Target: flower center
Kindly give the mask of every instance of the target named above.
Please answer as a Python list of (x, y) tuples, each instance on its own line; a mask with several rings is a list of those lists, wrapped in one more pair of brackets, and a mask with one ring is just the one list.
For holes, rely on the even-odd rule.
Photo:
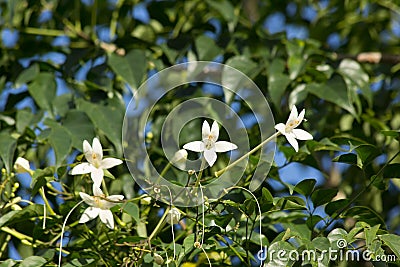
[(205, 147), (208, 151), (209, 150), (214, 146), (214, 141), (212, 139), (208, 138), (205, 142)]
[(285, 129), (286, 132), (290, 132), (299, 125), (300, 121), (297, 119), (295, 120), (290, 121), (286, 126)]
[(102, 195), (100, 196), (93, 196), (95, 204), (95, 205), (97, 208), (104, 209), (104, 205), (103, 204), (105, 200), (101, 199), (106, 197), (104, 196), (106, 195)]
[(92, 159), (93, 165), (97, 168), (101, 167), (100, 166), (99, 156), (95, 153), (92, 154)]

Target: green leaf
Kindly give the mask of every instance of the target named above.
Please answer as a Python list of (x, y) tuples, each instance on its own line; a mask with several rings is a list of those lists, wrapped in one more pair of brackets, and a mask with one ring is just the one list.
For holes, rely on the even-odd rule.
[(341, 77), (337, 75), (324, 84), (312, 83), (306, 84), (306, 88), (308, 92), (322, 99), (333, 103), (346, 110), (356, 118), (358, 119), (358, 115), (356, 111), (348, 94), (346, 85)]
[(39, 107), (52, 113), (52, 103), (56, 95), (56, 83), (55, 78), (53, 73), (42, 72), (37, 75), (35, 79), (28, 87), (29, 92)]
[(400, 178), (400, 163), (394, 163), (386, 166), (383, 173), (383, 177), (386, 178)]
[(51, 131), (48, 137), (49, 142), (54, 150), (56, 158), (56, 165), (59, 166), (63, 161), (69, 153), (71, 149), (71, 139), (70, 135), (66, 129), (58, 124), (58, 123), (49, 119), (46, 119), (44, 123), (46, 125), (50, 127)]
[(369, 227), (366, 227), (364, 231), (365, 232), (365, 236), (366, 244), (368, 247), (371, 246), (376, 237), (378, 231), (380, 227), (380, 224)]
[(362, 163), (357, 161), (359, 159), (356, 154), (352, 153), (346, 153), (332, 159), (333, 162), (339, 162), (353, 165), (362, 168)]
[(66, 115), (63, 124), (64, 128), (65, 128), (71, 136), (72, 146), (81, 151), (82, 149), (82, 145), (84, 140), (88, 140), (88, 141), (92, 140), (95, 136), (94, 127), (88, 116), (84, 112), (76, 110), (70, 110)]
[(0, 135), (0, 156), (4, 164), (8, 174), (12, 170), (14, 153), (15, 151), (17, 142), (16, 141), (10, 134), (5, 132), (1, 132)]
[(400, 257), (400, 236), (392, 234), (386, 234), (384, 235), (380, 235), (379, 238), (383, 241), (385, 245), (389, 247), (397, 257), (398, 260)]
[(199, 61), (200, 60), (207, 61), (211, 61), (223, 51), (217, 46), (217, 45), (213, 39), (209, 37), (204, 35), (200, 35), (200, 36), (196, 38), (195, 43), (196, 48)]
[(211, 8), (215, 9), (216, 11), (220, 13), (220, 14), (226, 21), (230, 22), (235, 20), (236, 18), (234, 10), (234, 8), (229, 0), (221, 0), (217, 1), (213, 0), (206, 0), (207, 4), (211, 6)]
[(23, 70), (19, 75), (15, 82), (15, 87), (17, 87), (17, 88), (23, 85), (24, 84), (28, 83), (35, 79), (39, 74), (40, 73), (40, 69), (38, 64), (33, 64), (28, 68)]
[(305, 179), (300, 182), (294, 187), (294, 191), (302, 195), (307, 196), (311, 194), (311, 193), (314, 189), (315, 183), (316, 185), (316, 180), (314, 179)]
[(26, 127), (29, 127), (34, 117), (34, 115), (30, 110), (20, 109), (22, 110), (18, 110), (16, 116), (16, 126), (17, 132), (22, 133), (23, 133)]
[(128, 214), (138, 223), (140, 222), (139, 208), (138, 207), (135, 203), (129, 202), (125, 202), (127, 203), (121, 204), (123, 208), (123, 211)]
[(227, 214), (221, 215), (215, 217), (214, 219), (216, 224), (217, 225), (225, 229), (226, 227), (232, 219), (234, 215), (231, 213)]
[(14, 216), (15, 215), (20, 212), (18, 211), (20, 210), (12, 210), (5, 214), (0, 217), (0, 227), (2, 227), (8, 223)]
[[(265, 262), (266, 266), (283, 267), (292, 266), (293, 262), (289, 259), (282, 261), (280, 257), (278, 257), (278, 253), (267, 253), (268, 258)], [(285, 241), (279, 241), (273, 243), (268, 247), (268, 251), (285, 251), (285, 255), (289, 255), (291, 251), (297, 250), (294, 246), (289, 243)]]
[(394, 137), (399, 137), (400, 135), (400, 130), (381, 130), (381, 133), (385, 135), (385, 136)]
[(298, 105), (298, 104), (306, 99), (308, 95), (308, 91), (306, 89), (306, 84), (299, 84), (290, 92), (289, 99), (289, 106)]
[(147, 68), (147, 61), (145, 53), (143, 50), (134, 49), (124, 56), (120, 56), (114, 53), (108, 55), (108, 64), (111, 68), (117, 75), (121, 76), (123, 80), (127, 82), (132, 89), (136, 90), (140, 85), (146, 72)]
[(93, 123), (96, 128), (104, 132), (107, 137), (114, 145), (117, 150), (117, 154), (122, 154), (121, 139), (121, 134), (123, 118), (125, 110), (124, 104), (116, 97), (112, 99), (108, 99), (104, 104), (99, 103), (95, 104), (89, 102), (82, 99), (77, 99), (76, 103), (79, 110), (84, 111), (88, 116)]
[(379, 224), (384, 225), (386, 224), (379, 214), (370, 208), (365, 206), (355, 206), (350, 208), (342, 215), (349, 217), (368, 223), (370, 225), (375, 225)]
[(64, 267), (74, 267), (93, 266), (95, 259), (90, 259), (80, 258), (78, 259), (74, 259), (71, 261), (62, 265)]
[[(223, 70), (221, 81), (223, 88), (225, 98), (225, 102), (229, 104), (233, 101), (234, 92), (240, 89), (240, 87), (249, 82), (246, 77), (242, 75), (237, 75), (237, 70), (243, 73), (247, 76), (251, 76), (256, 73), (257, 65), (256, 63), (245, 56), (234, 56), (227, 60), (226, 65), (227, 65), (235, 69), (234, 70), (230, 68), (226, 67)], [(229, 90), (225, 88), (231, 89)]]
[(362, 144), (355, 147), (355, 150), (363, 165), (363, 166), (367, 165), (378, 156), (381, 155), (381, 151), (374, 146), (369, 144)]
[(282, 97), (287, 87), (291, 81), (291, 80), (288, 75), (284, 74), (285, 62), (281, 59), (278, 58), (273, 60), (269, 67), (268, 72), (268, 90), (272, 101), (276, 107), (280, 107)]
[(30, 187), (32, 188), (31, 195), (31, 197), (34, 197), (40, 188), (46, 184), (46, 183), (54, 180), (54, 168), (55, 167), (51, 166), (41, 170), (43, 169), (39, 169), (35, 170), (34, 174), (33, 174), (31, 183)]
[(185, 238), (183, 242), (184, 254), (187, 255), (188, 255), (189, 252), (194, 249), (194, 245), (193, 247), (195, 241), (195, 237), (194, 234), (191, 234), (189, 235)]
[(0, 218), (0, 227), (17, 224), (21, 222), (33, 220), (31, 219), (35, 217), (42, 216), (43, 214), (43, 205), (39, 204), (34, 204), (26, 207), (21, 210), (11, 211), (4, 215)]
[(349, 200), (347, 199), (338, 199), (340, 200), (333, 201), (328, 203), (325, 207), (325, 212), (329, 215), (331, 216), (336, 212), (340, 210), (346, 206), (349, 202)]
[(373, 97), (373, 93), (370, 87), (369, 82), (369, 77), (367, 73), (363, 69), (361, 65), (357, 62), (351, 59), (343, 59), (339, 65), (337, 72), (341, 74), (349, 89), (354, 91), (356, 94), (358, 89), (360, 89), (362, 93), (365, 97), (370, 107), (372, 105)]
[(42, 266), (47, 263), (47, 260), (41, 257), (37, 256), (31, 256), (23, 260), (19, 266), (22, 267), (37, 267)]
[(3, 261), (0, 263), (0, 267), (11, 267), (16, 265), (17, 263), (17, 262), (11, 259), (6, 259), (8, 260)]
[(308, 140), (307, 142), (307, 146), (310, 151), (347, 151), (338, 145), (337, 144), (332, 142), (331, 140), (327, 138), (324, 138), (319, 141), (312, 140)]
[(290, 41), (285, 41), (286, 48), (288, 55), (288, 59), (287, 63), (289, 71), (290, 79), (293, 80), (304, 70), (305, 63), (307, 58), (304, 54), (305, 42), (302, 40), (292, 40)]
[(320, 206), (331, 201), (337, 194), (338, 190), (336, 189), (317, 189), (312, 193), (311, 198), (314, 204), (314, 207)]
[(321, 216), (317, 215), (313, 215), (309, 217), (308, 217), (306, 221), (306, 224), (311, 230), (314, 229), (315, 225), (322, 220), (324, 219)]

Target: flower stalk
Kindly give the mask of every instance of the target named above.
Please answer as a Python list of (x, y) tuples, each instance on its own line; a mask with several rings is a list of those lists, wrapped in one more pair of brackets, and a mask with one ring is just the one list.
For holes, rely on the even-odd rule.
[(250, 155), (254, 153), (263, 146), (280, 135), (280, 132), (277, 132), (262, 142), (247, 153), (232, 163), (228, 165), (224, 168), (214, 173), (215, 177), (219, 177), (220, 176), (225, 172), (233, 167), (241, 161), (248, 157)]

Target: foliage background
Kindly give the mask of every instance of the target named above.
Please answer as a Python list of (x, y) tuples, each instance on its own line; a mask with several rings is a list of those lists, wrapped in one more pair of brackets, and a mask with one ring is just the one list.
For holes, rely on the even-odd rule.
[[(261, 189), (254, 193), (262, 204), (264, 245), (293, 249), (330, 247), (338, 238), (343, 237), (356, 248), (368, 248), (378, 254), (384, 250), (400, 259), (400, 214), (399, 199), (400, 181), (399, 138), (400, 116), (399, 64), (400, 8), (396, 1), (378, 0), (346, 1), (285, 1), (229, 0), (151, 1), (49, 0), (37, 1), (21, 0), (17, 1), (0, 1), (1, 48), (0, 53), (0, 153), (2, 169), (1, 178), (0, 259), (25, 259), (20, 266), (34, 266), (55, 263), (62, 222), (71, 207), (79, 201), (78, 191), (89, 190), (88, 178), (74, 178), (66, 173), (73, 162), (81, 160), (82, 140), (99, 136), (108, 154), (122, 158), (121, 126), (126, 106), (136, 88), (152, 74), (174, 64), (191, 60), (212, 60), (228, 64), (248, 74), (263, 91), (269, 100), (277, 122), (285, 122), (292, 103), (305, 108), (308, 121), (304, 127), (313, 134), (315, 140), (303, 142), (299, 153), (295, 153), (283, 138), (279, 139), (276, 161)], [(147, 203), (138, 200), (116, 213), (126, 225), (106, 234), (101, 224), (77, 225), (80, 211), (74, 212), (67, 225), (65, 266), (104, 265), (153, 265), (153, 258), (143, 243), (154, 228), (165, 208), (164, 204)], [(240, 191), (234, 191), (221, 201), (209, 206), (206, 215), (207, 225), (213, 220), (218, 226), (207, 227), (206, 248), (214, 266), (256, 264), (258, 232), (247, 237), (257, 223), (255, 204), (248, 195)], [(199, 218), (197, 209), (184, 209), (188, 216), (176, 229), (180, 264), (207, 264), (201, 250), (191, 247)], [(106, 180), (110, 193), (122, 193), (129, 199), (142, 195), (125, 166), (120, 166), (112, 170), (114, 178)], [(171, 254), (171, 236), (166, 225), (151, 243), (160, 255)], [(48, 219), (46, 230), (41, 229), (43, 199), (36, 193), (43, 184), (56, 213)], [(13, 173), (13, 164), (18, 155), (27, 157), (36, 171), (32, 179), (27, 175)], [(149, 151), (161, 165), (166, 164), (157, 152), (159, 134), (155, 125), (151, 132)], [(178, 102), (166, 95), (165, 101), (160, 102), (157, 122), (161, 121)], [(256, 128), (248, 118), (250, 140), (258, 140)], [(224, 99), (217, 91), (205, 88), (197, 92)], [(359, 262), (347, 265), (369, 266), (373, 263)], [(241, 109), (239, 113), (246, 119), (246, 109)], [(34, 204), (24, 203), (21, 199), (32, 200)], [(332, 266), (348, 264), (335, 262)], [(244, 178), (241, 186), (248, 186)]]

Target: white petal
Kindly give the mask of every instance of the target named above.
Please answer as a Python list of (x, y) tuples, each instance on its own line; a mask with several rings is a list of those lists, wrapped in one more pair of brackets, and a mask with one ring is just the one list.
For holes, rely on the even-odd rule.
[(120, 201), (124, 199), (124, 196), (122, 195), (112, 195), (107, 197), (107, 199), (111, 201), (104, 200), (100, 200), (102, 201), (103, 208), (109, 209), (113, 207), (118, 204), (116, 201)]
[(313, 136), (311, 134), (304, 130), (300, 129), (293, 129), (293, 131), (292, 131), (295, 136), (296, 139), (303, 140), (312, 140), (313, 138)]
[(204, 145), (202, 141), (194, 141), (189, 143), (188, 143), (183, 146), (184, 149), (196, 152), (202, 152), (204, 149)]
[(207, 136), (209, 136), (211, 132), (210, 127), (207, 121), (206, 120), (203, 122), (202, 129), (202, 139), (205, 139), (209, 137)]
[(123, 163), (123, 161), (119, 159), (113, 158), (104, 158), (101, 162), (101, 168), (104, 169), (108, 169), (121, 164)]
[(98, 138), (94, 138), (93, 141), (92, 145), (93, 153), (95, 153), (97, 157), (98, 160), (101, 160), (103, 157), (103, 153), (101, 144)]
[(17, 173), (22, 173), (29, 172), (31, 171), (29, 161), (22, 157), (18, 157), (15, 162), (14, 167)]
[(104, 196), (103, 192), (102, 191), (98, 185), (97, 187), (94, 183), (93, 188), (93, 195), (96, 196)]
[(188, 154), (186, 150), (185, 149), (181, 149), (176, 152), (175, 153), (172, 159), (171, 158), (171, 162), (175, 163), (182, 162), (186, 162)]
[(88, 207), (84, 212), (81, 217), (79, 221), (79, 223), (85, 223), (91, 220), (96, 218), (99, 214), (100, 210), (99, 208), (92, 207)]
[(92, 163), (92, 155), (93, 151), (92, 148), (87, 140), (84, 140), (83, 145), (83, 150), (85, 157), (88, 162)]
[(303, 109), (300, 113), (297, 119), (299, 122), (297, 126), (296, 124), (296, 128), (304, 119), (305, 113), (305, 109)]
[(215, 151), (216, 150), (204, 150), (204, 157), (209, 165), (211, 167), (212, 167), (217, 159), (217, 155)]
[(85, 203), (91, 206), (95, 205), (94, 204), (94, 200), (93, 197), (92, 197), (85, 193), (81, 192), (79, 192), (79, 194), (82, 199), (82, 201), (83, 199)]
[(89, 163), (85, 163), (87, 162), (76, 165), (69, 173), (69, 174), (74, 175), (86, 174), (92, 172), (93, 168), (94, 170), (93, 166)]
[(100, 187), (101, 184), (103, 179), (104, 173), (103, 169), (99, 168), (93, 168), (92, 172), (91, 173), (91, 179), (93, 180), (94, 184), (94, 186)]
[(213, 136), (213, 140), (214, 142), (218, 139), (219, 135), (219, 127), (217, 122), (215, 120), (212, 125), (210, 134)]
[(294, 136), (294, 134), (290, 133), (286, 134), (285, 135), (285, 136), (288, 141), (292, 146), (295, 150), (297, 153), (298, 151), (298, 143)]
[(100, 210), (99, 216), (101, 220), (104, 224), (111, 229), (114, 229), (114, 222), (113, 215), (111, 211), (107, 209), (108, 210)]
[(296, 107), (294, 104), (290, 114), (286, 124), (287, 124), (291, 121), (297, 120), (298, 116), (298, 112)]
[(237, 147), (235, 144), (234, 144), (230, 142), (224, 141), (219, 141), (215, 143), (215, 151), (218, 152), (225, 152), (230, 151), (238, 148)]
[(124, 196), (122, 195), (110, 195), (112, 196), (108, 196), (107, 199), (114, 201), (120, 201), (124, 199)]
[(277, 130), (282, 134), (286, 134), (285, 128), (286, 130), (286, 125), (282, 123), (278, 123), (280, 124), (275, 125), (275, 129)]

